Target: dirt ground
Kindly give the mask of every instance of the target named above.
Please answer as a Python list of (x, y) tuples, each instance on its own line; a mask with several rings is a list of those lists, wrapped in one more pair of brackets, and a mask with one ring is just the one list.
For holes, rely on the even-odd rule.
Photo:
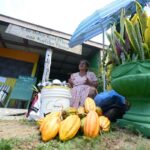
[(33, 124), (29, 126), (29, 124), (28, 124), (24, 121), (8, 120), (0, 120), (0, 139), (4, 138), (2, 139), (18, 138), (24, 138), (22, 137), (26, 138), (26, 137), (34, 135), (39, 134), (38, 127), (39, 126), (33, 125)]
[[(38, 125), (34, 122), (30, 122), (26, 120), (0, 120), (0, 140), (2, 139), (6, 139), (6, 145), (11, 144), (12, 144), (13, 148), (12, 150), (44, 150), (51, 149), (60, 150), (64, 149), (68, 150), (73, 149), (79, 150), (84, 149), (85, 146), (88, 150), (92, 149), (99, 150), (99, 149), (104, 150), (149, 150), (150, 146), (150, 140), (139, 135), (133, 134), (133, 133), (123, 129), (121, 129), (116, 126), (112, 127), (113, 131), (109, 133), (103, 134), (95, 139), (93, 139), (89, 140), (82, 136), (80, 136), (76, 137), (68, 142), (61, 142), (57, 137), (53, 140), (45, 143), (39, 138), (41, 137), (39, 134)], [(17, 142), (12, 143), (8, 143), (7, 139), (11, 139), (11, 141), (15, 141), (12, 139), (20, 139), (19, 143)], [(7, 150), (9, 149), (4, 149)]]

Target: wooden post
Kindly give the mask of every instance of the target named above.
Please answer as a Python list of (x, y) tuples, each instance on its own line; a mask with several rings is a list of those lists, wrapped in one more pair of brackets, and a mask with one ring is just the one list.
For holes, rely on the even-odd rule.
[(45, 59), (44, 70), (42, 79), (42, 83), (47, 82), (49, 79), (50, 71), (51, 63), (52, 53), (52, 49), (47, 49)]

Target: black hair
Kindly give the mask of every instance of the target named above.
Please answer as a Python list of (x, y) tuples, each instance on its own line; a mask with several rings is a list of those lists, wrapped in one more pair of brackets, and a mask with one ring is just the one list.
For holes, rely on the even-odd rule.
[(85, 63), (88, 68), (89, 68), (90, 64), (89, 63), (86, 59), (82, 59), (81, 58), (80, 63), (81, 61)]

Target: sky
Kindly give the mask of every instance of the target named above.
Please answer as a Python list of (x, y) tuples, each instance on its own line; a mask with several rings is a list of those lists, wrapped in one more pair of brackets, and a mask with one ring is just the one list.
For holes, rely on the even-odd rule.
[[(114, 0), (0, 0), (0, 13), (9, 16), (26, 21), (46, 27), (60, 31), (70, 34), (74, 34), (73, 33), (81, 21), (92, 14), (94, 11), (104, 6)], [(92, 40), (99, 42), (99, 37), (97, 37)]]
[[(36, 24), (56, 30), (64, 32), (69, 34), (73, 34), (73, 33), (81, 21), (92, 14), (95, 10), (99, 9), (111, 2), (114, 0), (0, 0), (0, 13), (9, 16), (22, 20)], [(101, 37), (97, 37), (93, 38), (94, 41), (102, 43)]]

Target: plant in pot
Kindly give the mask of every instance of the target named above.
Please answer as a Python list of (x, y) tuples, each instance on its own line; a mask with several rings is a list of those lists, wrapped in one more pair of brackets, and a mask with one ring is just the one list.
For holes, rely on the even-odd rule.
[(110, 42), (110, 46), (107, 52), (107, 58), (105, 61), (105, 63), (107, 59), (107, 67), (111, 64), (111, 69), (108, 69), (108, 72), (111, 72), (111, 76), (110, 81), (112, 88), (122, 95), (126, 97), (130, 104), (130, 108), (123, 117), (123, 119), (118, 120), (119, 125), (123, 127), (129, 127), (138, 131), (142, 133), (146, 136), (150, 136), (150, 78), (150, 18), (138, 2), (135, 2), (136, 8), (136, 12), (132, 18), (125, 17), (125, 11), (123, 10), (121, 14), (120, 21), (120, 32), (117, 31), (115, 24), (112, 28), (112, 33), (107, 35)]

